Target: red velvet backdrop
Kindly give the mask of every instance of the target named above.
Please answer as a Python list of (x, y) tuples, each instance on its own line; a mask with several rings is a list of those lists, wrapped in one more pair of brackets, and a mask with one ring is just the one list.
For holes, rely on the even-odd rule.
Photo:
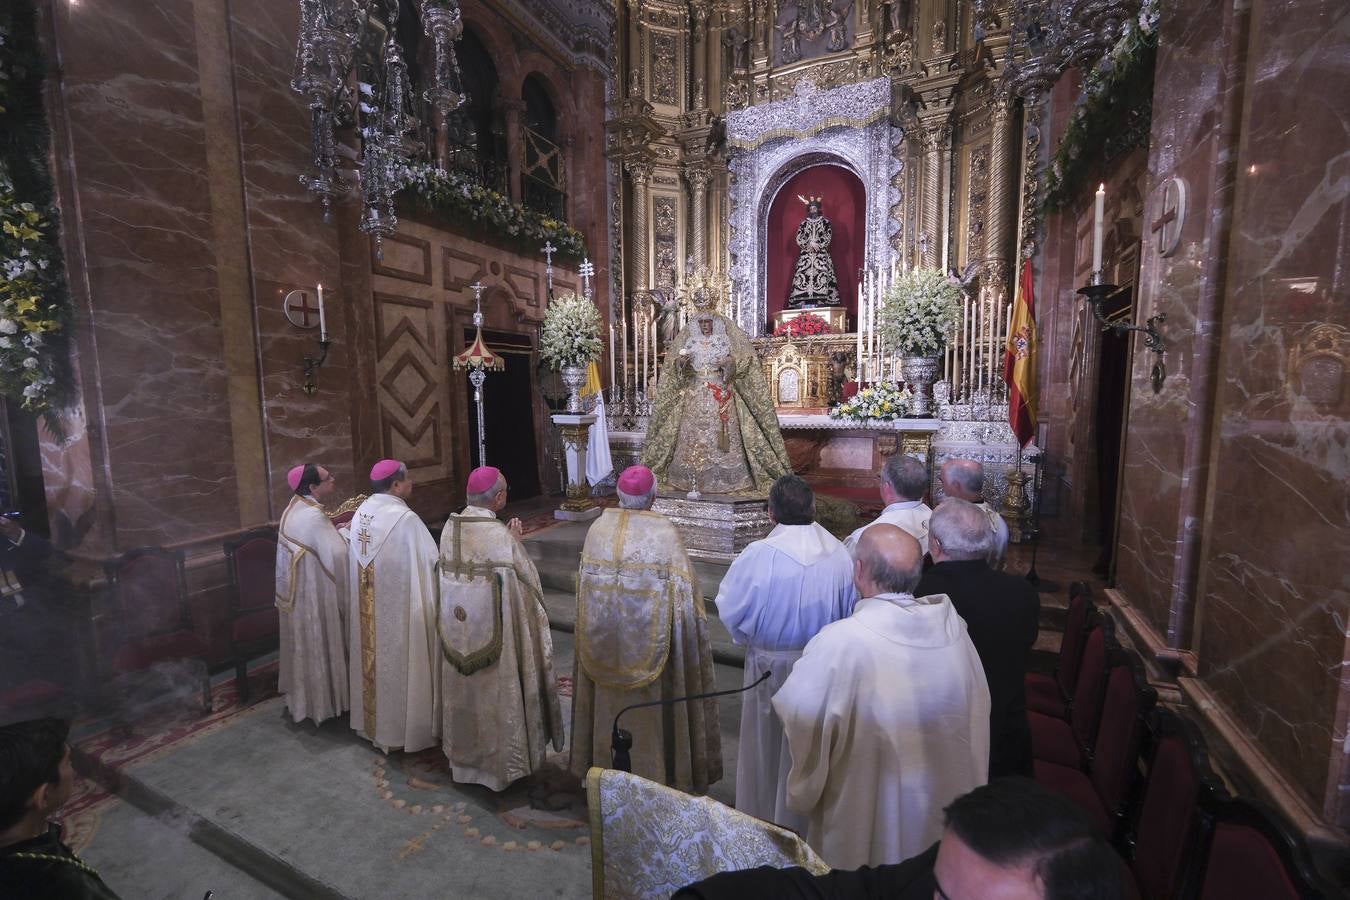
[(831, 254), (841, 297), (852, 319), (856, 320), (858, 270), (865, 264), (865, 191), (861, 180), (842, 166), (822, 164), (806, 169), (791, 178), (777, 194), (769, 211), (767, 226), (767, 312), (771, 323), (774, 313), (785, 307), (799, 250), (795, 242), (796, 231), (807, 212), (797, 195), (823, 197), (823, 215), (832, 222)]

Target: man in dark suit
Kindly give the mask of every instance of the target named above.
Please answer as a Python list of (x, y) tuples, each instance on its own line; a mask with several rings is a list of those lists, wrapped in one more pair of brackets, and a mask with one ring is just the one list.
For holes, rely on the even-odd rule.
[(1030, 732), (1026, 714), (1024, 682), (1029, 652), (1037, 637), (1039, 621), (1039, 597), (1035, 588), (1022, 578), (991, 569), (987, 560), (995, 538), (987, 517), (976, 505), (951, 497), (941, 503), (930, 520), (929, 541), (934, 566), (925, 573), (915, 591), (915, 597), (945, 593), (968, 626), (969, 635), (982, 661), (991, 698), (989, 778), (1033, 774)]

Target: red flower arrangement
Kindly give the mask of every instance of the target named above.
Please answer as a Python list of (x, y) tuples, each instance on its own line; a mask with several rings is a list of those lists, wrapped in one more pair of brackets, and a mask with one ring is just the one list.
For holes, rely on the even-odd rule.
[(828, 321), (812, 313), (804, 313), (776, 326), (773, 332), (773, 336), (807, 337), (831, 333)]

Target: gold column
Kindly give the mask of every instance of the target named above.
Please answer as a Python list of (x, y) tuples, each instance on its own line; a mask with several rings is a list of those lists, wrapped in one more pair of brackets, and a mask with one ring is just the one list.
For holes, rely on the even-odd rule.
[(945, 161), (952, 137), (952, 129), (949, 121), (944, 120), (925, 123), (921, 137), (923, 143), (922, 168), (922, 206), (920, 214), (920, 264), (926, 267), (937, 267), (943, 264), (942, 249), (947, 240), (943, 211), (946, 203), (945, 177)]
[(649, 240), (647, 216), (648, 196), (648, 184), (653, 168), (652, 163), (644, 158), (626, 161), (625, 168), (632, 181), (633, 199), (632, 222), (632, 251), (633, 293), (645, 292), (650, 286), (649, 276), (648, 249)]
[(685, 168), (685, 175), (691, 187), (693, 200), (692, 211), (692, 255), (696, 266), (706, 265), (708, 261), (707, 226), (708, 215), (707, 198), (707, 191), (711, 176), (707, 168), (703, 166)]

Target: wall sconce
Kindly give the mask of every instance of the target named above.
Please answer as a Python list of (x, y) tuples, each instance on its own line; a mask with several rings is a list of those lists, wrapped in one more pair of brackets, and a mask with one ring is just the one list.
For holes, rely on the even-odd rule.
[(1145, 326), (1132, 325), (1122, 321), (1112, 321), (1106, 318), (1102, 311), (1103, 306), (1111, 295), (1117, 291), (1118, 286), (1104, 283), (1102, 273), (1098, 270), (1092, 274), (1091, 282), (1077, 291), (1089, 305), (1095, 318), (1102, 326), (1103, 331), (1111, 330), (1118, 335), (1133, 331), (1142, 333), (1145, 347), (1157, 356), (1150, 373), (1150, 381), (1154, 394), (1160, 393), (1166, 374), (1164, 358), (1165, 344), (1157, 326), (1165, 320), (1165, 314), (1157, 314), (1149, 317)]

